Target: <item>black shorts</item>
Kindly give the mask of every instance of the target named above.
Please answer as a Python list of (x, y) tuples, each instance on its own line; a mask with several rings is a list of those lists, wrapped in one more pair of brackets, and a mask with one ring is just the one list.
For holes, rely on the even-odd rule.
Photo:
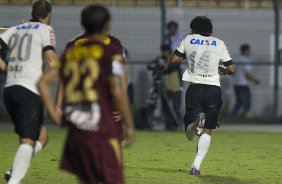
[(191, 84), (187, 90), (186, 93), (185, 104), (186, 102), (186, 111), (185, 115), (184, 120), (186, 126), (192, 123), (196, 120), (197, 114), (201, 112), (205, 113), (205, 123), (204, 128), (209, 129), (215, 129), (217, 125), (218, 117), (222, 105), (221, 94), (221, 88), (218, 86), (209, 85), (201, 84)]
[(34, 140), (38, 140), (39, 133), (43, 123), (44, 115), (43, 105), (40, 96), (32, 92), (26, 88), (18, 85), (8, 87), (4, 89), (4, 102), (11, 119), (15, 126), (15, 132), (22, 138), (28, 138)]

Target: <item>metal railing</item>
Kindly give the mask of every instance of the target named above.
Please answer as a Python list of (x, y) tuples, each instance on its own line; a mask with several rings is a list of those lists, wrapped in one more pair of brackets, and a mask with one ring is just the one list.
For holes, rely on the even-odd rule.
[[(168, 7), (201, 7), (218, 8), (216, 7), (225, 8), (247, 8), (245, 9), (252, 8), (272, 8), (272, 1), (270, 0), (165, 0), (165, 6)], [(161, 3), (160, 0), (91, 0), (87, 1), (73, 0), (49, 0), (55, 5), (83, 5), (91, 3), (97, 3), (108, 6), (131, 6), (135, 7), (142, 6), (160, 6)], [(0, 0), (0, 4), (22, 5), (26, 5), (30, 4), (35, 0)]]
[[(273, 98), (274, 89), (275, 84), (275, 80), (273, 76), (273, 72), (275, 67), (275, 62), (254, 62), (250, 63), (253, 69), (254, 74), (261, 84), (257, 85), (250, 82), (250, 86), (252, 97), (252, 107), (249, 116), (251, 117), (265, 119), (274, 119), (272, 112), (279, 112), (276, 114), (277, 118), (282, 116), (281, 110), (282, 108), (282, 99), (277, 97), (277, 104), (274, 103)], [(134, 101), (136, 109), (146, 106), (146, 101), (148, 97), (149, 92), (153, 85), (152, 73), (147, 70), (148, 61), (139, 61), (134, 62), (130, 61), (127, 64), (128, 70), (128, 74), (129, 82), (133, 84), (134, 97)], [(222, 108), (227, 109), (230, 113), (232, 109), (235, 102), (235, 96), (233, 86), (233, 80), (234, 80), (232, 76), (222, 76), (221, 79), (223, 106)], [(188, 83), (184, 82), (182, 98), (182, 106), (181, 110), (183, 115), (185, 109), (184, 98), (185, 91), (187, 87)], [(282, 96), (282, 91), (280, 90), (282, 87), (282, 83), (280, 80), (277, 91), (278, 96)], [(245, 63), (234, 62), (237, 66), (241, 65), (245, 65)], [(183, 66), (182, 69), (186, 69), (186, 62), (183, 62)], [(282, 64), (278, 67), (282, 70)]]

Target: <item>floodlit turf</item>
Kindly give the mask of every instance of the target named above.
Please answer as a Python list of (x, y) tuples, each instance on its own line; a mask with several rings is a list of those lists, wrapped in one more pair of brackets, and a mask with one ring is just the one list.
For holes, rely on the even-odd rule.
[[(208, 154), (201, 168), (202, 173), (202, 177), (189, 176), (187, 170), (192, 163), (197, 142), (187, 142), (183, 133), (155, 132), (138, 132), (135, 145), (133, 147), (124, 150), (127, 184), (195, 184), (199, 183), (208, 184), (265, 184), (282, 183), (282, 133), (250, 133), (228, 132), (215, 132), (212, 138), (212, 143)], [(50, 131), (50, 140), (46, 149), (34, 158), (30, 169), (23, 183), (24, 184), (69, 184), (76, 183), (75, 177), (59, 170), (58, 167), (60, 156), (65, 135), (63, 130)], [(17, 137), (13, 133), (0, 131), (0, 172), (1, 173), (0, 184), (4, 183), (2, 175), (10, 165), (17, 145)]]

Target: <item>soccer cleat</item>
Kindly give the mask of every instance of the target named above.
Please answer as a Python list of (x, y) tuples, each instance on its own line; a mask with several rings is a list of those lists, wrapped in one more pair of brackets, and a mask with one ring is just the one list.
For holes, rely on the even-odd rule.
[(190, 171), (190, 175), (194, 175), (198, 176), (201, 175), (200, 170), (195, 169), (197, 168), (192, 167)]
[(201, 136), (203, 133), (204, 126), (205, 122), (205, 114), (202, 112), (200, 112), (197, 116), (197, 118), (195, 122), (194, 121), (194, 125), (196, 122), (195, 128), (196, 126), (195, 131), (197, 136)]
[(9, 181), (12, 173), (12, 169), (11, 169), (7, 171), (4, 176), (7, 183)]
[(205, 114), (202, 112), (200, 112), (197, 116), (195, 121), (187, 126), (185, 130), (186, 136), (188, 140), (192, 141), (196, 140), (197, 137), (202, 135), (203, 133), (204, 126), (205, 120)]
[(196, 140), (198, 136), (196, 135), (195, 130), (193, 122), (192, 124), (190, 124), (187, 126), (185, 131), (187, 139), (190, 141), (192, 141)]

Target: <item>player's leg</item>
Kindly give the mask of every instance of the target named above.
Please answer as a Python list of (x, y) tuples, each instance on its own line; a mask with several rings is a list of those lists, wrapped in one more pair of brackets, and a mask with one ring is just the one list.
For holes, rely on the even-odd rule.
[(34, 146), (33, 157), (37, 154), (47, 145), (48, 139), (48, 135), (47, 130), (45, 126), (42, 126), (44, 121), (44, 110), (43, 105), (40, 100), (39, 102), (38, 100), (38, 104), (35, 106), (38, 106), (38, 121), (41, 122), (42, 122), (40, 128), (39, 126), (40, 133), (39, 131), (38, 139), (36, 141)]
[(45, 126), (42, 126), (40, 130), (39, 138), (38, 139), (35, 143), (33, 155), (34, 156), (38, 153), (47, 145), (48, 141), (48, 135), (47, 130)]
[(218, 117), (220, 109), (222, 104), (221, 97), (221, 89), (218, 87), (208, 87), (208, 85), (204, 91), (208, 91), (208, 94), (202, 94), (203, 96), (202, 98), (204, 107), (205, 119), (203, 134), (201, 136), (198, 143), (195, 158), (191, 168), (190, 173), (192, 175), (200, 175), (200, 167), (205, 157), (208, 152), (210, 146), (211, 140), (212, 129), (215, 129), (217, 126)]
[(12, 171), (8, 184), (18, 184), (24, 177), (30, 165), (30, 162), (32, 158), (33, 150), (35, 142), (34, 140), (27, 138), (20, 138), (20, 143), (17, 151), (14, 157), (13, 163), (12, 166)]
[(186, 110), (184, 118), (185, 127), (185, 131), (187, 139), (191, 141), (195, 140), (198, 136), (197, 137), (196, 131), (198, 126), (202, 120), (199, 115), (200, 114), (202, 110), (200, 102), (199, 103), (198, 91), (200, 87), (197, 85), (190, 85), (186, 92), (185, 101), (186, 106)]
[[(46, 145), (48, 141), (48, 136), (46, 127), (42, 127), (40, 133), (39, 138), (35, 143), (34, 141), (33, 152), (32, 157), (33, 157), (43, 149)], [(7, 172), (6, 170), (5, 177), (6, 181), (9, 181), (11, 177), (12, 172), (12, 168), (10, 168)], [(23, 141), (19, 141), (22, 142), (30, 142), (26, 140), (21, 140)]]
[(5, 97), (5, 102), (7, 110), (10, 115), (15, 126), (15, 132), (19, 135), (20, 139), (20, 143), (17, 151), (14, 158), (12, 166), (12, 171), (11, 176), (9, 180), (9, 184), (18, 183), (22, 180), (28, 170), (33, 153), (35, 142), (38, 138), (39, 132), (41, 125), (40, 115), (39, 108), (40, 110), (41, 101), (40, 97), (23, 87), (19, 86), (14, 86), (5, 89), (4, 93)]
[(120, 145), (117, 139), (113, 138), (106, 140), (105, 141), (101, 146), (101, 152), (100, 152), (102, 155), (101, 160), (102, 176), (103, 180), (101, 182), (109, 184), (124, 184), (123, 162), (122, 158), (121, 149)]
[(204, 131), (199, 140), (197, 147), (197, 149), (195, 157), (194, 162), (190, 171), (190, 175), (200, 175), (200, 168), (201, 164), (205, 157), (208, 152), (210, 145), (211, 140), (211, 136), (212, 130), (210, 129), (204, 129)]
[(204, 130), (205, 118), (205, 113), (201, 112), (198, 112), (201, 110), (197, 110), (197, 111), (193, 113), (192, 112), (190, 116), (194, 116), (193, 114), (196, 114), (196, 116), (195, 120), (186, 127), (186, 131), (185, 129), (187, 139), (191, 141), (195, 140), (197, 137), (202, 135)]

